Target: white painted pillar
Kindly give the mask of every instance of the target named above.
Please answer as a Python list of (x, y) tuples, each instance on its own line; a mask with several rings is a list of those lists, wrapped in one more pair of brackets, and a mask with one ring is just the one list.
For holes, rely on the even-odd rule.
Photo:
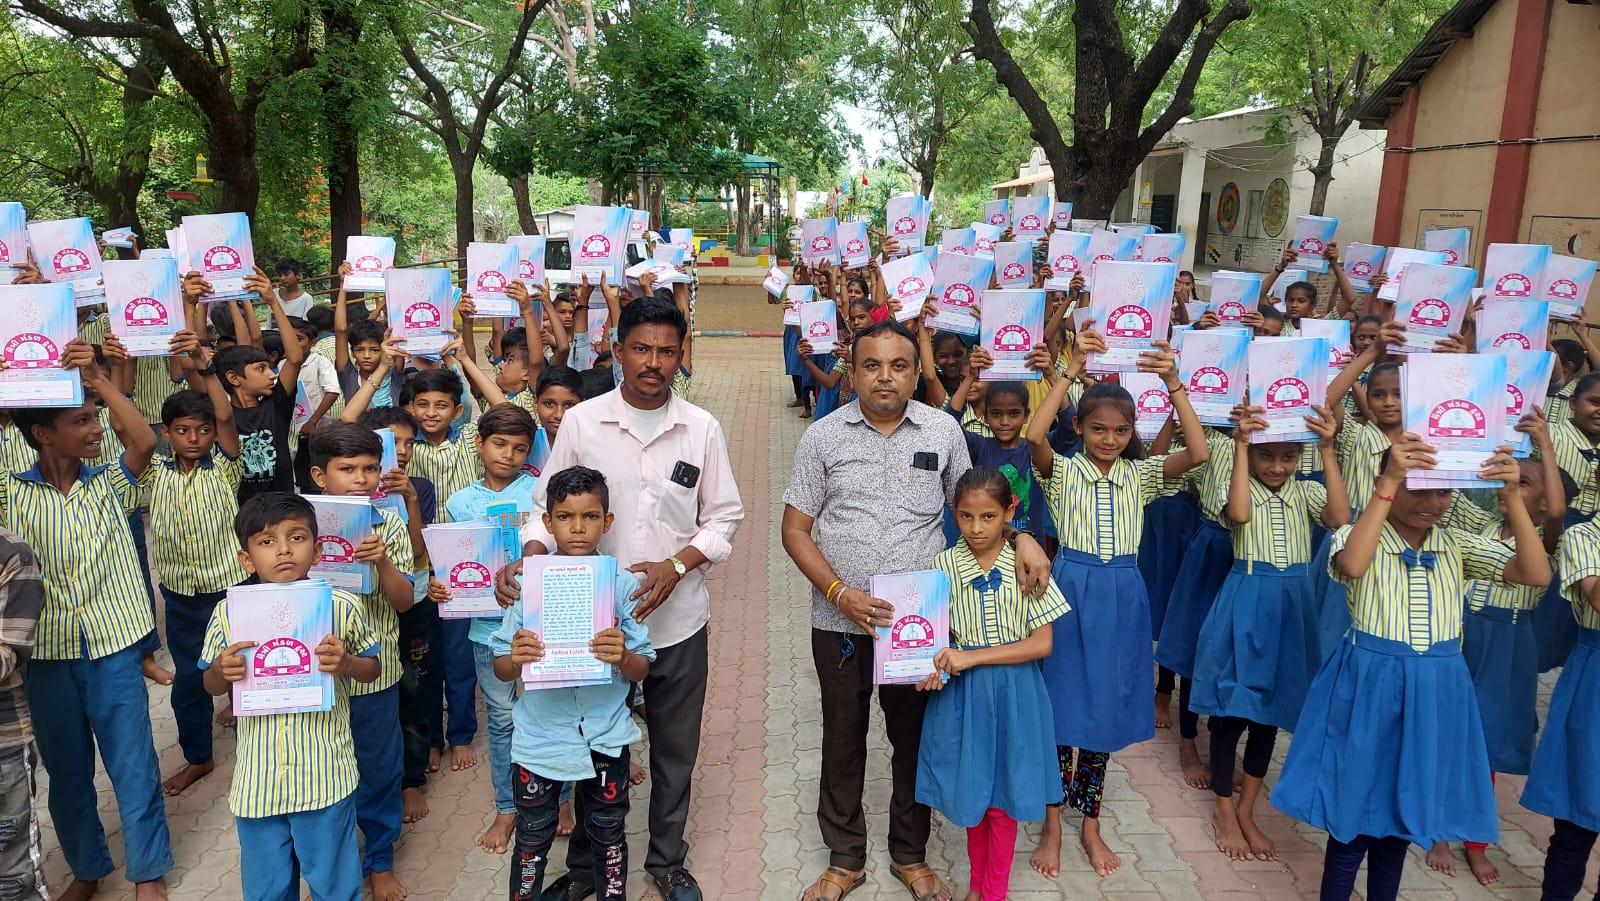
[(1200, 201), (1203, 190), (1207, 153), (1204, 149), (1189, 147), (1183, 151), (1178, 195), (1176, 200), (1175, 223), (1178, 231), (1186, 236), (1186, 246), (1180, 262), (1180, 269), (1193, 271), (1195, 261), (1204, 251), (1199, 246), (1198, 218), (1200, 214)]

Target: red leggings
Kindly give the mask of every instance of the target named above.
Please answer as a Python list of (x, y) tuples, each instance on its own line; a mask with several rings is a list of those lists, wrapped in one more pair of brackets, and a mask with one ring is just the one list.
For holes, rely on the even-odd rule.
[(1010, 873), (1018, 831), (1018, 824), (999, 808), (990, 808), (978, 825), (967, 829), (968, 851), (971, 874), (971, 889), (979, 894), (984, 901), (1004, 901), (1008, 893)]

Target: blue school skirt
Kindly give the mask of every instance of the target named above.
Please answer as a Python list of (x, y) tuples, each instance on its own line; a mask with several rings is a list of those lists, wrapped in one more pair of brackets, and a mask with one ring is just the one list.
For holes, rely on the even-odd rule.
[(1202, 627), (1196, 654), (1190, 708), (1193, 712), (1215, 716), (1237, 717), (1286, 730), (1296, 727), (1309, 687), (1321, 661), (1316, 656), (1316, 625), (1306, 564), (1296, 564), (1282, 569), (1260, 562), (1236, 561)]
[(1600, 766), (1596, 765), (1596, 749), (1600, 747), (1600, 630), (1579, 628), (1574, 648), (1561, 673), (1551, 696), (1546, 726), (1533, 757), (1531, 770), (1521, 798), (1522, 805), (1532, 811), (1575, 823), (1584, 828), (1600, 832)]
[(1486, 606), (1480, 610), (1467, 610), (1463, 618), (1462, 637), (1463, 655), (1477, 696), (1491, 768), (1495, 772), (1522, 775), (1529, 773), (1537, 727), (1536, 699), (1538, 674), (1537, 663), (1538, 654), (1532, 620), (1525, 611)]
[[(1556, 571), (1545, 594), (1531, 613), (1538, 651), (1538, 667), (1541, 674), (1564, 664), (1576, 644), (1578, 627), (1570, 605), (1561, 590), (1562, 579)], [(1593, 514), (1584, 514), (1569, 508), (1564, 523), (1566, 530), (1593, 519)]]
[(1457, 639), (1441, 641), (1421, 655), (1405, 644), (1356, 631), (1322, 665), (1313, 681), (1271, 803), (1284, 814), (1325, 831), (1343, 843), (1360, 836), (1401, 837), (1426, 848), (1436, 841), (1498, 841), (1498, 821), (1478, 706)]
[(978, 666), (950, 679), (943, 689), (930, 694), (924, 716), (917, 764), (916, 801), (940, 811), (950, 821), (961, 827), (976, 827), (989, 808), (999, 808), (1017, 822), (1043, 821), (1047, 805), (1060, 802), (1060, 778), (1050, 699), (1037, 661), (1026, 663)]
[(789, 376), (804, 376), (808, 373), (804, 368), (798, 348), (801, 339), (798, 327), (786, 324), (783, 331), (783, 347), (785, 366), (785, 374)]
[(1056, 744), (1107, 753), (1154, 737), (1154, 720), (1150, 704), (1154, 691), (1148, 595), (1132, 554), (1105, 560), (1063, 546), (1056, 554), (1051, 575), (1072, 609), (1053, 623), (1053, 648), (1041, 667), (1053, 706)]
[(1157, 498), (1146, 507), (1143, 531), (1137, 557), (1138, 566), (1147, 587), (1150, 603), (1153, 639), (1158, 638), (1166, 610), (1186, 549), (1199, 527), (1201, 516), (1198, 500), (1190, 492), (1181, 491)]
[(1184, 554), (1158, 637), (1155, 659), (1160, 665), (1186, 678), (1194, 675), (1195, 656), (1200, 630), (1226, 578), (1233, 561), (1231, 539), (1228, 529), (1203, 516), (1202, 522)]
[(1319, 663), (1329, 658), (1341, 645), (1349, 642), (1348, 634), (1352, 625), (1346, 586), (1329, 573), (1332, 541), (1325, 541), (1318, 549), (1310, 567), (1317, 623), (1318, 641), (1316, 652)]
[(823, 388), (818, 385), (818, 394), (814, 407), (813, 422), (821, 419), (838, 408), (842, 384), (842, 381), (833, 388)]

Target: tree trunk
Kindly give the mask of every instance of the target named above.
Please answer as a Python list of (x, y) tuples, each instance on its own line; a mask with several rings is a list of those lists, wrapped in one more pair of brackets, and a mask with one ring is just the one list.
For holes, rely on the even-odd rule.
[(516, 206), (518, 221), (522, 234), (529, 235), (536, 235), (540, 233), (532, 206), (530, 194), (529, 176), (525, 174), (514, 177), (508, 180)]
[(450, 161), (454, 172), (455, 190), (455, 204), (456, 246), (449, 255), (452, 257), (462, 257), (475, 235), (475, 202), (472, 163), (459, 155), (453, 155)]
[(751, 192), (748, 180), (742, 180), (735, 183), (735, 228), (737, 253), (741, 256), (749, 256), (751, 251), (750, 218)]
[(248, 149), (233, 145), (227, 145), (214, 140), (208, 141), (208, 170), (220, 186), (215, 212), (243, 212), (253, 220), (256, 214), (259, 200), (260, 176), (253, 157), (254, 145), (254, 127), (249, 128), (251, 136)]
[(165, 65), (149, 43), (141, 41), (137, 62), (131, 66), (122, 67), (125, 81), (122, 97), (123, 117), (123, 140), (117, 170), (105, 195), (101, 199), (113, 227), (123, 224), (130, 226), (141, 238), (145, 238), (145, 230), (138, 212), (138, 197), (148, 176), (154, 126), (144, 120), (144, 108), (153, 97), (165, 72)]
[(330, 267), (345, 259), (348, 237), (361, 234), (363, 213), (360, 185), (359, 124), (352, 113), (358, 106), (357, 92), (362, 85), (360, 74), (355, 67), (362, 26), (344, 4), (330, 4), (321, 10), (328, 48), (322, 80), (322, 125), (326, 154), (324, 165), (329, 197)]
[(1337, 147), (1342, 135), (1342, 129), (1341, 134), (1323, 135), (1317, 161), (1310, 169), (1313, 179), (1313, 187), (1308, 211), (1309, 215), (1322, 215), (1324, 211), (1329, 187), (1334, 179), (1332, 173)]

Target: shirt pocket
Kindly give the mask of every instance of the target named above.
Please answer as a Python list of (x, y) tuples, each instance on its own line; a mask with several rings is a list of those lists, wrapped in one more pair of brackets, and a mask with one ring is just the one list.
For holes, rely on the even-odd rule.
[(903, 478), (903, 491), (907, 508), (917, 514), (925, 516), (941, 513), (945, 506), (945, 497), (942, 473), (937, 470), (924, 470), (909, 466)]
[(663, 522), (680, 535), (692, 534), (698, 527), (699, 500), (697, 487), (686, 487), (668, 479), (662, 479), (660, 489), (660, 515)]

